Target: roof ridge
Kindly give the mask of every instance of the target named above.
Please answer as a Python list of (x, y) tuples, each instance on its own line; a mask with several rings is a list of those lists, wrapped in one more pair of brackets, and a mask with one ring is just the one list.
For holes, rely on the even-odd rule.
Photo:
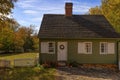
[[(73, 16), (105, 16), (101, 14), (102, 15), (98, 14), (100, 15), (94, 15), (82, 14), (73, 14)], [(61, 16), (66, 16), (63, 14), (43, 14), (46, 15), (53, 15), (58, 16), (56, 15)]]

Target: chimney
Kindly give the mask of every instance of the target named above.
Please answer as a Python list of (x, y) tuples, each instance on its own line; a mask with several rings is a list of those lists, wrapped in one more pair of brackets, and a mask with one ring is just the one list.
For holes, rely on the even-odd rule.
[(73, 3), (66, 3), (65, 6), (65, 16), (67, 17), (71, 17), (72, 15), (72, 9)]

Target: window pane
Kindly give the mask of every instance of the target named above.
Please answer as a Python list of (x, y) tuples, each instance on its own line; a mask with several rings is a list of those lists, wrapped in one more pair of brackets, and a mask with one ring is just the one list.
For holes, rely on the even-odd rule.
[(53, 43), (49, 43), (49, 47), (53, 47)]
[(51, 52), (55, 52), (55, 46), (54, 42), (50, 42), (49, 45), (49, 50), (50, 54)]
[(86, 53), (91, 53), (92, 51), (91, 52), (92, 48), (92, 44), (90, 43), (86, 43), (85, 46)]
[(108, 46), (107, 42), (102, 42), (100, 45), (100, 50), (101, 52), (99, 53), (107, 53), (107, 46), (108, 48), (107, 44)]
[(104, 43), (101, 43), (101, 52), (104, 53), (105, 51), (105, 47)]

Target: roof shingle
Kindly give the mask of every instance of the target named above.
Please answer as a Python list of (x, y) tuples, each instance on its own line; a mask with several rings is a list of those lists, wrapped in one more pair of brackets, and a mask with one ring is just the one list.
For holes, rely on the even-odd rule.
[(74, 15), (71, 17), (65, 17), (65, 15), (49, 14), (45, 14), (43, 18), (43, 19), (40, 29), (38, 36), (40, 38), (44, 38), (59, 39), (63, 39), (61, 38), (68, 39), (73, 39), (90, 38), (118, 38), (119, 36), (119, 35), (113, 28), (103, 15)]

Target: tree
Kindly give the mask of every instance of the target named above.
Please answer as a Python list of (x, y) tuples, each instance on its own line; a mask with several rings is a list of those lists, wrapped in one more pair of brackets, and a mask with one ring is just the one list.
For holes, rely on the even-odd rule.
[(8, 14), (12, 13), (12, 9), (14, 8), (14, 2), (18, 1), (16, 0), (0, 0), (0, 29), (3, 29), (1, 28), (8, 26), (6, 25), (10, 23), (8, 22), (12, 22), (13, 20), (8, 18), (7, 15), (10, 15)]
[(90, 14), (103, 14), (108, 20), (110, 22), (117, 32), (120, 32), (120, 0), (102, 0), (102, 5), (99, 7), (91, 8), (89, 11)]
[(113, 26), (116, 30), (116, 31), (120, 32), (120, 0), (102, 0), (102, 6), (101, 4), (102, 12), (108, 20)]
[(0, 49), (1, 50), (8, 52), (13, 49), (13, 44), (14, 40), (13, 42), (14, 37), (14, 33), (9, 27), (5, 27), (4, 29), (3, 27), (3, 32), (0, 32), (0, 35), (1, 33), (2, 37), (0, 37), (0, 46), (1, 44)]
[(4, 15), (9, 15), (12, 11), (12, 10), (14, 7), (14, 2), (18, 1), (16, 0), (0, 0), (0, 13)]
[(33, 39), (32, 38), (33, 30), (32, 26), (28, 27), (22, 26), (24, 27), (19, 27), (17, 31), (15, 33), (14, 43), (15, 47), (15, 51), (19, 50), (23, 50), (24, 48), (24, 51), (33, 50)]
[(0, 50), (2, 50), (6, 52), (9, 52), (11, 49), (13, 52), (14, 48), (14, 39), (16, 35), (15, 34), (17, 33), (15, 33), (20, 25), (19, 25), (17, 21), (13, 19), (13, 22), (15, 23), (7, 23), (7, 26), (3, 27), (2, 26), (2, 31), (0, 31)]
[(37, 36), (38, 36), (37, 33), (37, 31), (32, 37), (33, 41), (33, 45), (34, 51), (38, 51), (39, 49), (39, 40)]
[(91, 14), (98, 15), (102, 14), (101, 8), (97, 6), (96, 7), (89, 9), (89, 14), (90, 14), (93, 15)]

